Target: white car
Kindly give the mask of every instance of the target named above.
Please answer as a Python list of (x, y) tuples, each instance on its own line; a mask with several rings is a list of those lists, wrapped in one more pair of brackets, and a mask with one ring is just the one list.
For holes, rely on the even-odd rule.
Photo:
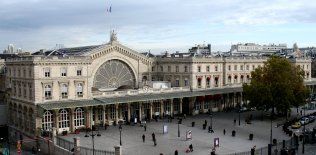
[(309, 118), (305, 117), (304, 117), (300, 119), (300, 122), (302, 125), (310, 123), (309, 122)]

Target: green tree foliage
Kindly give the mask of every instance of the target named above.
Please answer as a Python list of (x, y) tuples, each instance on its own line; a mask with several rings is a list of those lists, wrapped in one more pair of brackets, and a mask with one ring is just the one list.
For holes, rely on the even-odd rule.
[(262, 110), (266, 109), (267, 110), (272, 108), (272, 114), (274, 114), (276, 108), (278, 113), (286, 114), (289, 109), (293, 106), (297, 107), (300, 105), (304, 104), (309, 92), (308, 88), (304, 84), (304, 71), (299, 67), (291, 63), (287, 59), (273, 56), (265, 63), (263, 67), (259, 67), (253, 71), (252, 70), (251, 76), (252, 78), (250, 84), (243, 84), (243, 91), (246, 99), (250, 101), (249, 106)]

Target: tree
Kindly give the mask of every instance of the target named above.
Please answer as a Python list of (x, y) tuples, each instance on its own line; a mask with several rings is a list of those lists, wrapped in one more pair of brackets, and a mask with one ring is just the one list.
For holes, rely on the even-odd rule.
[(304, 84), (304, 71), (299, 67), (291, 63), (287, 59), (279, 57), (274, 56), (270, 58), (265, 62), (263, 67), (259, 67), (251, 72), (251, 83), (243, 85), (243, 90), (245, 97), (249, 102), (249, 107), (255, 107), (261, 110), (266, 110), (270, 109), (273, 117), (275, 110), (279, 113), (286, 115), (289, 109), (293, 106), (297, 107), (305, 103), (307, 97), (309, 92), (308, 88)]

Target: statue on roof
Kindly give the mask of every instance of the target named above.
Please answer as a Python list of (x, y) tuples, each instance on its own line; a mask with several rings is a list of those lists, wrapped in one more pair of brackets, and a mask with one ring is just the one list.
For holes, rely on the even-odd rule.
[(294, 43), (293, 48), (293, 56), (297, 58), (303, 57), (303, 54), (298, 47), (297, 43)]
[(110, 42), (117, 41), (117, 34), (113, 29), (110, 34)]

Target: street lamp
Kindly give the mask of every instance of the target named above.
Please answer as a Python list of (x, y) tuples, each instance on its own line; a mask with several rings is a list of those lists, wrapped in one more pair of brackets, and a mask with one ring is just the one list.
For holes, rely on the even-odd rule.
[(94, 155), (95, 148), (94, 145), (94, 137), (97, 136), (98, 136), (98, 137), (102, 135), (99, 133), (99, 130), (97, 134), (95, 134), (93, 129), (91, 130), (91, 134), (89, 134), (90, 130), (89, 132), (87, 128), (86, 129), (86, 133), (85, 137), (87, 137), (91, 136), (92, 140), (92, 145), (93, 147), (92, 152), (93, 150), (93, 155)]
[[(304, 120), (303, 129), (303, 139), (302, 150), (302, 154), (306, 153), (305, 152), (305, 128), (306, 120)], [(306, 114), (305, 115), (306, 105), (306, 104), (305, 102), (303, 109), (304, 107), (304, 118)], [(311, 98), (309, 98), (310, 103), (311, 102)]]
[(210, 125), (211, 129), (213, 129), (212, 126), (213, 123), (212, 122), (213, 115), (211, 111), (210, 116), (211, 120)]
[(180, 118), (178, 118), (178, 137), (180, 137), (180, 127), (179, 129), (180, 122)]
[(122, 125), (120, 123), (119, 127), (120, 135), (120, 146), (122, 146), (121, 134), (122, 130)]
[(238, 121), (240, 127), (240, 117), (241, 109), (238, 111), (239, 115), (239, 123)]

